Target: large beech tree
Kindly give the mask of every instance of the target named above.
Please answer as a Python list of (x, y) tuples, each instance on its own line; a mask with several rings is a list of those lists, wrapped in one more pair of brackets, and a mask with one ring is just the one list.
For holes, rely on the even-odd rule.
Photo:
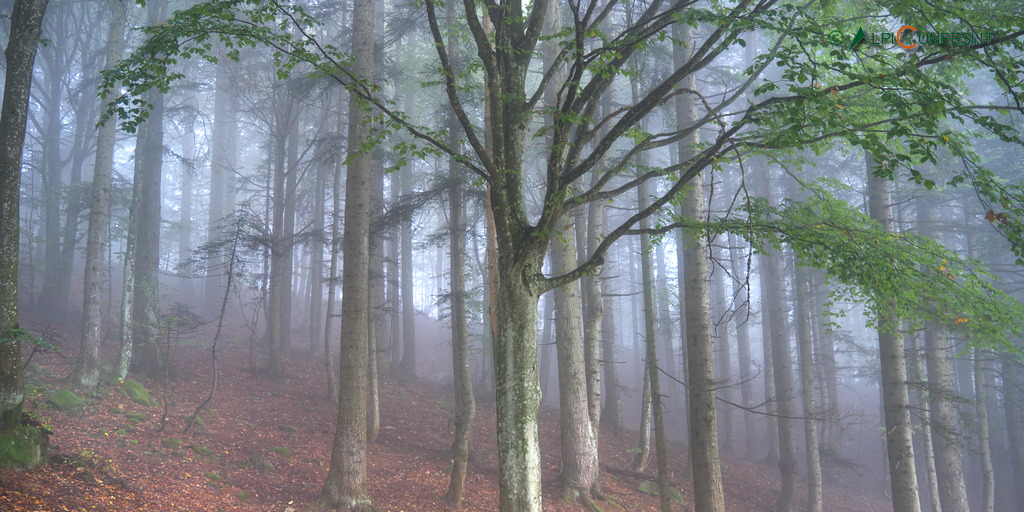
[(42, 19), (49, 0), (16, 0), (10, 18), (10, 34), (5, 53), (7, 63), (0, 121), (0, 430), (20, 426), (24, 393), (22, 377), (21, 345), (22, 337), (18, 323), (19, 211), (23, 145), (28, 115), (28, 102), (32, 79), (32, 71), (40, 35)]
[[(680, 226), (697, 228), (702, 222), (684, 218), (639, 229), (639, 220), (657, 215), (669, 218), (667, 206), (705, 169), (758, 152), (783, 152), (839, 140), (865, 148), (888, 165), (878, 173), (889, 178), (916, 162), (933, 159), (937, 146), (949, 146), (971, 163), (967, 139), (943, 120), (969, 122), (1016, 141), (1013, 130), (962, 94), (959, 77), (967, 70), (988, 70), (1012, 97), (1017, 98), (1024, 20), (997, 2), (991, 9), (884, 0), (852, 13), (837, 2), (795, 4), (770, 0), (727, 3), (650, 0), (625, 17), (612, 0), (585, 0), (553, 4), (567, 11), (563, 27), (553, 37), (561, 48), (555, 61), (543, 67), (538, 45), (550, 0), (507, 0), (463, 1), (461, 26), (475, 52), (474, 73), (456, 73), (434, 0), (422, 4), (434, 39), (440, 83), (465, 135), (465, 153), (449, 145), (443, 131), (420, 126), (393, 106), (357, 70), (362, 60), (316, 39), (316, 21), (292, 3), (230, 0), (202, 3), (178, 13), (164, 25), (147, 29), (150, 39), (106, 78), (124, 84), (115, 109), (130, 129), (147, 108), (135, 99), (151, 87), (166, 89), (181, 74), (167, 68), (176, 58), (195, 56), (210, 58), (214, 35), (235, 45), (269, 45), (278, 53), (281, 75), (307, 70), (332, 77), (347, 87), (360, 107), (374, 106), (379, 138), (400, 127), (416, 135), (419, 145), (400, 145), (414, 156), (430, 151), (454, 155), (487, 190), (497, 257), (490, 281), (496, 313), (493, 343), (500, 469), (500, 510), (508, 512), (541, 511), (541, 474), (537, 418), (540, 394), (537, 366), (537, 303), (541, 294), (598, 271), (610, 246), (625, 235), (663, 233)], [(542, 273), (544, 255), (563, 218), (579, 205), (618, 197), (645, 182), (659, 185), (649, 203), (606, 228), (606, 235), (577, 266), (549, 278)], [(924, 47), (913, 53), (853, 46), (848, 42), (859, 27), (874, 31), (914, 22), (955, 29), (962, 26), (998, 34), (974, 45)], [(663, 71), (639, 90), (638, 99), (600, 117), (601, 97), (628, 79), (628, 60), (678, 42), (670, 37), (674, 25), (698, 26), (688, 58)], [(735, 66), (745, 35), (756, 31), (767, 46), (736, 83), (708, 95), (685, 85), (705, 69)], [(526, 192), (528, 139), (537, 133), (539, 110), (552, 115), (554, 121), (543, 129), (550, 143), (544, 150), (539, 204), (532, 204)], [(973, 164), (956, 178), (969, 181), (1013, 214), (1024, 211), (1012, 189), (996, 184), (985, 170)], [(637, 156), (684, 140), (703, 129), (704, 134), (676, 164), (651, 166), (627, 176)], [(693, 121), (669, 129), (674, 123), (650, 122), (653, 133), (643, 131), (644, 122), (664, 115), (663, 105), (674, 96), (693, 96), (698, 106)], [(716, 477), (696, 481), (696, 492), (721, 509), (721, 487)], [(690, 417), (714, 416), (714, 400), (693, 399), (707, 389), (690, 389)], [(336, 451), (336, 464), (365, 460), (365, 449), (355, 442), (348, 452)], [(710, 339), (691, 338), (690, 354), (710, 352)], [(489, 122), (468, 106), (472, 94), (482, 98)], [(1016, 242), (1024, 238), (1011, 214), (1004, 229)], [(557, 90), (557, 100), (539, 109), (544, 89)], [(776, 79), (763, 80), (762, 73), (770, 64), (781, 69)], [(691, 374), (711, 361), (690, 359)], [(363, 253), (350, 254), (346, 235), (345, 264)], [(716, 434), (712, 431), (705, 447), (714, 452)], [(339, 430), (356, 420), (339, 415)], [(582, 187), (580, 179), (595, 171), (599, 175)], [(348, 337), (342, 352), (354, 350)], [(564, 79), (553, 70), (567, 68)], [(717, 452), (705, 455), (714, 464)], [(927, 185), (925, 176), (911, 175)]]

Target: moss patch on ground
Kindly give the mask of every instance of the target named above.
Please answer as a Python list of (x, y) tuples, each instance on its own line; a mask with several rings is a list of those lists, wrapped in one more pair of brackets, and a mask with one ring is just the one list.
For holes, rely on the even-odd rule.
[(29, 469), (41, 465), (48, 458), (48, 450), (47, 441), (42, 431), (36, 428), (28, 426), (21, 426), (6, 430), (0, 430), (0, 467), (18, 469)]
[(61, 411), (70, 411), (81, 408), (84, 404), (84, 400), (76, 394), (67, 390), (57, 390), (48, 395), (46, 402)]
[(135, 380), (130, 379), (125, 381), (119, 389), (119, 392), (126, 396), (135, 402), (142, 405), (152, 406), (159, 405), (151, 396), (149, 392), (142, 384)]

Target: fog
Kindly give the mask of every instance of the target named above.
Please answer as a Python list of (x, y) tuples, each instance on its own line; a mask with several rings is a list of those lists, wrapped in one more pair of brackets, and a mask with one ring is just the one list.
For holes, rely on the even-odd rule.
[[(15, 213), (17, 220), (13, 312), (1, 329), (22, 342), (9, 376), (29, 415), (47, 426), (55, 453), (95, 452), (134, 465), (102, 444), (78, 444), (61, 433), (99, 426), (58, 412), (49, 396), (64, 388), (85, 399), (85, 418), (111, 418), (124, 382), (138, 381), (153, 394), (152, 418), (137, 431), (202, 436), (205, 444), (265, 434), (311, 462), (301, 489), (240, 483), (228, 510), (334, 508), (344, 501), (434, 511), (433, 499), (471, 510), (540, 511), (540, 502), (627, 510), (1006, 511), (1024, 508), (1024, 421), (1021, 394), (1021, 250), (1020, 28), (1011, 4), (993, 2), (993, 21), (968, 8), (918, 14), (839, 1), (803, 6), (735, 3), (499, 2), (467, 16), (464, 5), (374, 0), (269, 3), (49, 1), (31, 76)], [(402, 487), (400, 502), (373, 467), (389, 460), (429, 460), (441, 483)], [(284, 397), (310, 414), (305, 420), (236, 402), (253, 393)], [(911, 47), (907, 25), (990, 35)], [(276, 447), (239, 462), (246, 476), (273, 460), (289, 479), (300, 472)], [(231, 483), (226, 456), (210, 478), (209, 492)], [(645, 487), (686, 502), (631, 494)], [(167, 503), (148, 496), (149, 510), (172, 510)], [(446, 447), (423, 448), (436, 433)], [(4, 18), (4, 40), (19, 26)], [(262, 486), (256, 502), (240, 496)], [(22, 504), (1, 490), (0, 503)]]

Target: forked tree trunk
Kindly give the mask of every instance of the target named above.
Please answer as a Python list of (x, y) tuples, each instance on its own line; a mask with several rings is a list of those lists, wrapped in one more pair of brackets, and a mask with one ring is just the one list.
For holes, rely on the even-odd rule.
[[(640, 244), (644, 314), (645, 350), (646, 366), (650, 390), (653, 425), (654, 430), (659, 502), (661, 512), (671, 512), (671, 506), (667, 447), (658, 361), (656, 317), (654, 295), (654, 279), (652, 271), (650, 235), (641, 235)], [(637, 189), (639, 208), (645, 208), (649, 202), (648, 183), (640, 183)], [(643, 218), (640, 222), (640, 230), (650, 229), (650, 218)]]

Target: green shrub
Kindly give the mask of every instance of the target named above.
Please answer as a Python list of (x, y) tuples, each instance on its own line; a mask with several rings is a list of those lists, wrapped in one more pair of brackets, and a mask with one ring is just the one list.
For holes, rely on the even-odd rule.
[(161, 440), (161, 445), (165, 448), (175, 450), (179, 449), (181, 445), (180, 440), (175, 438), (166, 438)]

